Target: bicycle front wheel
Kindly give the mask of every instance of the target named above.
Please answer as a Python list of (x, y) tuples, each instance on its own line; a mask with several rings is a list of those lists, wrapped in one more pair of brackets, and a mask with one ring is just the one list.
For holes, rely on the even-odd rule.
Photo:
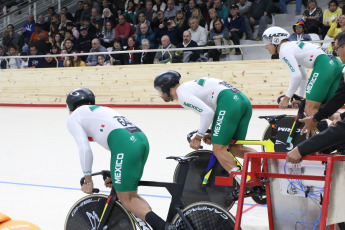
[[(189, 163), (189, 167), (187, 172), (185, 184), (182, 196), (184, 201), (188, 205), (197, 202), (202, 201), (206, 201), (210, 202), (215, 203), (229, 210), (235, 202), (234, 197), (237, 195), (238, 185), (235, 179), (234, 181), (234, 186), (223, 186), (215, 185), (215, 176), (219, 176), (228, 177), (229, 173), (224, 170), (222, 166), (217, 162), (216, 163), (209, 178), (208, 183), (204, 188), (202, 185), (208, 164), (212, 151), (206, 150), (198, 150), (185, 155), (188, 156), (197, 156), (197, 159)], [(179, 172), (180, 164), (178, 164), (175, 170), (173, 181), (176, 182), (178, 173)]]
[[(106, 203), (107, 202), (108, 196), (100, 194), (94, 194), (82, 198), (75, 203), (70, 210), (67, 216), (65, 223), (65, 230), (93, 230), (97, 229)], [(120, 203), (116, 201), (106, 223), (106, 226), (102, 229), (113, 230), (136, 230), (135, 226), (131, 218), (127, 212)]]
[[(235, 219), (232, 214), (216, 204), (208, 202), (198, 202), (190, 205), (183, 209), (182, 212), (183, 214), (191, 225), (194, 230), (230, 230), (234, 229), (235, 225)], [(178, 230), (188, 230), (188, 228), (184, 222), (179, 214), (177, 214), (172, 222)]]

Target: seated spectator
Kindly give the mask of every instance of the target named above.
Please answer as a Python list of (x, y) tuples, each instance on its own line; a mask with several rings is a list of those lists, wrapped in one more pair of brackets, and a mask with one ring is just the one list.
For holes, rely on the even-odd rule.
[(70, 39), (66, 39), (64, 43), (64, 44), (63, 48), (66, 49), (67, 53), (70, 54), (71, 54), (73, 50), (75, 50), (74, 44), (72, 40)]
[[(24, 69), (28, 68), (28, 58), (21, 58), (21, 65), (20, 69)], [(25, 52), (23, 52), (19, 55), (22, 56), (26, 56), (29, 55)]]
[(34, 56), (37, 55), (43, 55), (43, 53), (39, 52), (37, 48), (34, 44), (30, 44), (29, 49), (30, 51), (30, 55), (34, 57), (30, 57), (28, 61), (28, 67), (31, 68), (42, 68), (44, 66), (45, 62), (44, 58), (38, 58)]
[(103, 37), (104, 29), (102, 26), (101, 21), (97, 21), (95, 25), (96, 31), (96, 37), (100, 38)]
[(134, 34), (134, 32), (130, 24), (125, 19), (124, 15), (119, 15), (118, 20), (119, 18), (119, 23), (116, 27), (116, 32), (115, 37), (121, 40), (122, 44), (123, 45), (127, 45), (127, 39)]
[(91, 15), (90, 20), (92, 25), (96, 26), (96, 23), (100, 21), (101, 21), (102, 18), (101, 17), (99, 14), (98, 10), (96, 8), (92, 8), (91, 13)]
[(52, 18), (53, 16), (57, 16), (57, 13), (55, 12), (55, 8), (52, 6), (48, 8), (48, 13), (47, 20), (46, 18), (47, 23), (51, 24), (52, 22)]
[(183, 10), (179, 10), (178, 12), (177, 10), (176, 16), (174, 20), (175, 24), (184, 31), (189, 29), (188, 20), (186, 17), (185, 12)]
[[(7, 69), (20, 69), (22, 64), (22, 59), (20, 58), (9, 58), (7, 61)], [(9, 56), (19, 56), (17, 47), (13, 46), (9, 46), (8, 51), (9, 49)]]
[(154, 64), (159, 64), (170, 63), (172, 62), (172, 58), (175, 54), (175, 51), (169, 51), (168, 49), (177, 47), (172, 44), (171, 44), (169, 36), (165, 35), (161, 37), (161, 44), (163, 44), (159, 46), (158, 49), (166, 49), (166, 51), (158, 51), (155, 56), (154, 60)]
[(188, 31), (192, 32), (191, 33), (192, 39), (193, 40), (199, 45), (197, 46), (206, 46), (207, 40), (207, 32), (204, 27), (199, 26), (198, 21), (197, 19), (193, 19), (193, 18), (189, 20), (190, 29)]
[(78, 44), (78, 39), (77, 39), (73, 36), (73, 32), (70, 30), (66, 29), (66, 32), (65, 33), (63, 45), (64, 45), (66, 40), (69, 39), (72, 41), (73, 45), (73, 49), (79, 50), (77, 49), (79, 49)]
[(164, 1), (160, 0), (155, 0), (155, 4), (156, 3), (153, 7), (153, 9), (155, 12), (162, 11), (164, 12), (166, 9), (166, 3)]
[(327, 32), (330, 28), (330, 25), (335, 22), (335, 19), (342, 15), (342, 10), (339, 6), (339, 4), (337, 0), (330, 0), (328, 4), (328, 9), (325, 10), (323, 16), (323, 21), (322, 34), (322, 38), (324, 38), (326, 36)]
[(79, 34), (81, 34), (79, 32), (72, 22), (67, 22), (66, 25), (66, 29), (72, 31), (73, 36), (76, 40), (77, 39), (79, 38)]
[(77, 6), (77, 10), (75, 12), (74, 17), (74, 21), (76, 24), (80, 24), (81, 22), (81, 17), (82, 13), (84, 10), (83, 1), (78, 1)]
[[(262, 35), (265, 30), (266, 30), (267, 26), (267, 24), (271, 24), (272, 23), (272, 19), (269, 10), (271, 9), (272, 5), (273, 4), (271, 0), (262, 0), (260, 1), (255, 1), (251, 3), (247, 17), (245, 18), (246, 30), (246, 35), (247, 39), (254, 40), (262, 40)], [(252, 27), (258, 25), (259, 25), (258, 33), (256, 38), (253, 37), (253, 34)]]
[[(288, 3), (294, 0), (280, 0), (280, 2), (282, 9), (283, 13), (285, 14), (289, 13), (287, 11), (287, 5), (286, 7), (287, 3)], [(295, 10), (296, 15), (300, 15), (301, 14), (302, 0), (296, 0), (296, 12)]]
[(42, 29), (41, 24), (36, 23), (34, 26), (35, 31), (34, 34), (33, 32), (29, 41), (29, 43), (32, 43), (38, 40), (39, 40), (39, 36), (40, 34), (44, 34), (45, 36), (46, 41), (48, 41), (48, 37), (49, 37), (48, 33)]
[(39, 35), (39, 39), (37, 41), (33, 42), (37, 48), (38, 52), (45, 54), (44, 53), (50, 52), (51, 47), (51, 43), (48, 41), (46, 41), (46, 35), (42, 33), (40, 34)]
[(58, 27), (59, 26), (55, 24), (51, 24), (50, 27), (50, 32), (47, 34), (49, 35), (48, 39), (51, 44), (53, 44), (55, 40), (55, 35), (59, 33)]
[[(114, 65), (123, 65), (123, 55), (122, 53), (119, 53), (115, 54), (111, 54), (111, 56), (110, 63)], [(114, 41), (113, 47), (112, 51), (120, 51), (124, 50), (122, 48), (122, 44), (120, 39), (115, 38)]]
[(61, 29), (63, 27), (67, 27), (67, 23), (72, 21), (68, 20), (65, 14), (61, 14), (60, 17), (60, 22), (59, 29)]
[[(200, 58), (201, 50), (186, 50), (182, 51), (176, 51), (175, 54), (180, 57), (182, 62), (195, 62)], [(198, 47), (198, 44), (194, 41), (192, 40), (190, 31), (187, 30), (183, 32), (183, 42), (179, 44), (178, 44), (177, 48), (197, 47)]]
[[(105, 29), (106, 22), (110, 21), (115, 28), (114, 24), (115, 25), (116, 24), (116, 20), (115, 16), (114, 16), (109, 8), (104, 8), (103, 10), (102, 17), (101, 22), (102, 20), (102, 25)], [(108, 0), (104, 0), (106, 1)]]
[(175, 18), (177, 11), (181, 10), (180, 7), (179, 7), (175, 5), (175, 1), (173, 0), (168, 0), (167, 3), (167, 8), (165, 12), (164, 13), (166, 18)]
[[(54, 45), (52, 45), (51, 48), (50, 52), (53, 56), (54, 55), (60, 54), (60, 50), (61, 50), (58, 46)], [(58, 61), (62, 60), (61, 59), (61, 57), (58, 57)]]
[(294, 33), (290, 35), (291, 36), (287, 39), (290, 41), (310, 41), (313, 39), (309, 36), (311, 35), (305, 33), (306, 31), (305, 25), (303, 19), (302, 20), (293, 25), (293, 29)]
[(97, 28), (92, 24), (91, 23), (91, 19), (89, 18), (83, 18), (82, 21), (82, 26), (86, 28), (88, 30), (88, 34), (90, 34), (92, 36), (96, 36), (97, 32)]
[(98, 63), (97, 61), (97, 66), (110, 66), (110, 63), (104, 59), (106, 58), (102, 55), (98, 55), (97, 57)]
[(57, 46), (61, 49), (63, 48), (62, 44), (63, 40), (62, 39), (62, 35), (59, 33), (55, 35), (54, 39), (53, 44)]
[(200, 8), (197, 8), (197, 7), (193, 9), (191, 18), (197, 19), (199, 23), (200, 26), (204, 28), (205, 28), (206, 22), (201, 13), (201, 12)]
[[(59, 69), (61, 67), (67, 67), (67, 61), (72, 58), (68, 57), (70, 56), (61, 56), (59, 57), (60, 59), (59, 63), (58, 61), (58, 65)], [(61, 52), (61, 54), (67, 54), (67, 51), (64, 49), (62, 49)]]
[(321, 8), (317, 6), (317, 1), (315, 0), (308, 0), (308, 9), (304, 11), (303, 16), (305, 17), (303, 17), (305, 21), (305, 26), (308, 32), (309, 33), (313, 33), (320, 34), (321, 32), (322, 23), (323, 15), (322, 10)]
[(49, 32), (50, 28), (50, 24), (44, 20), (46, 19), (44, 17), (42, 14), (38, 16), (38, 21), (35, 23), (41, 24), (41, 28), (46, 31)]
[(239, 7), (239, 11), (240, 15), (245, 16), (248, 14), (250, 7), (252, 3), (250, 1), (246, 0), (240, 0), (238, 4), (237, 4)]
[(35, 31), (34, 26), (35, 23), (34, 18), (32, 14), (30, 14), (29, 13), (27, 22), (23, 25), (22, 30), (21, 30), (24, 42), (27, 45), (29, 45), (29, 41), (31, 37), (32, 33), (36, 32)]
[[(81, 59), (81, 56), (77, 55), (79, 56), (75, 55), (77, 56), (73, 56), (73, 60), (72, 58), (69, 59), (73, 61), (73, 62), (72, 66), (75, 67), (84, 67), (86, 66), (85, 62)], [(72, 54), (77, 54), (77, 51), (72, 51)]]
[[(224, 25), (227, 29), (229, 32), (229, 38), (233, 41), (234, 45), (240, 45), (240, 40), (245, 32), (246, 27), (245, 26), (245, 20), (239, 13), (239, 9), (238, 5), (235, 4), (230, 7), (230, 15), (224, 23)], [(236, 47), (235, 51), (235, 55), (240, 55), (241, 53), (240, 49)]]
[(99, 0), (93, 1), (95, 0), (86, 0), (86, 1), (89, 5), (92, 10), (93, 8), (97, 9), (98, 12), (100, 9), (100, 7), (98, 1)]
[(197, 3), (196, 0), (189, 0), (188, 3), (188, 5), (186, 5), (184, 10), (186, 15), (187, 20), (189, 20), (189, 19), (192, 15), (192, 13), (193, 9), (197, 7)]
[(66, 8), (65, 6), (61, 8), (61, 14), (65, 14), (65, 15), (67, 19), (68, 20), (72, 22), (74, 21), (74, 19), (73, 15), (69, 12), (67, 6)]
[(135, 5), (133, 0), (129, 0), (128, 3), (128, 5), (125, 11), (124, 16), (127, 22), (129, 23), (133, 23), (134, 21), (135, 12), (136, 10)]
[(221, 0), (214, 0), (214, 2), (213, 6), (216, 10), (217, 14), (218, 15), (216, 16), (224, 21), (227, 19), (230, 13), (228, 8), (223, 4)]
[(57, 68), (58, 66), (57, 67), (57, 62), (54, 57), (49, 56), (52, 54), (49, 52), (46, 53), (47, 57), (45, 57), (45, 61), (42, 67), (43, 68)]
[(136, 25), (138, 22), (138, 17), (141, 12), (143, 12), (145, 14), (146, 20), (150, 21), (151, 22), (153, 18), (153, 16), (156, 12), (153, 9), (153, 4), (152, 0), (146, 0), (145, 3), (145, 8), (138, 10), (137, 11), (136, 16), (135, 14), (133, 23)]
[(136, 39), (138, 46), (141, 46), (143, 38), (149, 40), (150, 44), (150, 48), (153, 49), (158, 47), (158, 43), (157, 45), (155, 39), (155, 34), (152, 32), (151, 27), (150, 29), (146, 23), (142, 23), (140, 26), (140, 30), (138, 34), (137, 35)]
[(51, 24), (55, 24), (59, 26), (60, 24), (60, 20), (58, 15), (53, 15), (51, 18)]
[[(80, 29), (79, 46), (81, 54), (82, 53), (88, 53), (92, 47), (91, 45), (92, 41), (95, 37), (93, 35), (89, 35), (88, 32), (87, 28), (82, 26)], [(82, 56), (83, 61), (87, 60), (85, 56)]]
[[(333, 23), (332, 23), (330, 28), (327, 33), (327, 36), (331, 37), (329, 38), (334, 38), (337, 34), (345, 30), (345, 16), (344, 14), (335, 19), (337, 20)], [(333, 51), (332, 46), (332, 44), (330, 44), (327, 50), (328, 52), (332, 52)]]
[(173, 19), (169, 19), (159, 25), (159, 29), (158, 31), (157, 38), (160, 39), (165, 35), (169, 36), (169, 39), (174, 46), (175, 46), (181, 42), (182, 42), (183, 38), (183, 33), (182, 29), (177, 26), (176, 25)]
[(14, 30), (14, 26), (11, 24), (10, 23), (7, 27), (7, 31), (6, 29), (3, 33), (3, 38), (2, 42), (4, 50), (7, 51), (9, 46), (16, 47), (18, 50), (19, 46), (21, 49), (21, 46), (19, 45), (20, 35), (16, 32)]
[(107, 47), (105, 48), (112, 47), (113, 43), (113, 42), (115, 38), (116, 31), (112, 23), (113, 22), (108, 21), (105, 23), (104, 34), (100, 39), (102, 46)]
[(83, 4), (83, 10), (81, 16), (81, 24), (83, 20), (87, 18), (90, 19), (91, 19), (91, 6), (85, 1)]
[(135, 27), (136, 27), (136, 32), (134, 33), (139, 34), (140, 30), (140, 27), (142, 23), (145, 23), (149, 28), (151, 23), (151, 22), (147, 20), (146, 19), (145, 13), (144, 12), (140, 12), (138, 17), (138, 21)]
[(159, 29), (164, 28), (164, 22), (166, 21), (165, 16), (163, 11), (158, 11), (157, 13), (157, 17), (153, 18), (153, 22), (152, 20), (151, 25), (152, 30), (156, 35), (159, 31)]
[[(96, 38), (94, 39), (93, 39), (91, 44), (92, 46), (91, 51), (90, 49), (89, 53), (106, 52), (107, 52), (107, 49), (105, 47), (101, 46), (100, 40)], [(94, 55), (89, 55), (87, 58), (86, 62), (86, 66), (96, 66), (97, 64), (97, 56), (96, 54)]]
[(210, 8), (212, 9), (209, 9), (208, 14), (209, 12), (209, 20), (206, 25), (207, 28), (205, 28), (207, 31), (209, 36), (211, 30), (213, 29), (213, 24), (215, 20), (215, 19), (219, 18), (217, 16), (216, 10), (214, 8)]
[[(221, 46), (222, 45), (231, 45), (231, 43), (229, 43), (229, 32), (227, 28), (225, 28), (221, 20), (219, 18), (214, 21), (214, 23), (213, 28), (210, 33), (209, 38), (209, 45)], [(228, 48), (226, 49), (212, 49), (208, 51), (209, 55), (209, 57), (213, 58), (213, 61), (219, 61), (220, 55), (222, 54), (226, 54), (230, 53), (230, 49)]]
[[(133, 64), (140, 64), (140, 54), (138, 53), (134, 53), (128, 52), (130, 53), (125, 53), (122, 55), (123, 59), (123, 63), (124, 65)], [(127, 41), (127, 48), (124, 50), (138, 50), (139, 48), (139, 47), (136, 43), (136, 41), (134, 37), (129, 37)]]
[[(114, 15), (116, 13), (114, 8), (113, 7), (111, 2), (113, 1), (109, 0), (111, 1), (106, 0), (102, 0), (101, 2), (100, 9), (99, 13), (102, 14), (104, 14), (104, 9), (106, 9), (106, 8), (110, 11), (110, 15)], [(112, 21), (115, 25), (115, 21), (116, 20)]]
[(138, 55), (140, 55), (140, 64), (153, 64), (155, 55), (157, 53), (153, 52), (145, 52), (145, 50), (149, 50), (150, 48), (150, 41), (147, 39), (143, 39), (141, 42), (141, 49), (144, 51)]

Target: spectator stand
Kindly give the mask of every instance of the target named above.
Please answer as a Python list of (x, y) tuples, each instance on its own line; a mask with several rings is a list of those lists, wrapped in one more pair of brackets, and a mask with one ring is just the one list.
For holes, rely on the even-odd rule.
[[(345, 178), (341, 175), (345, 168), (345, 156), (339, 155), (331, 155), (319, 154), (307, 156), (302, 158), (302, 162), (298, 164), (293, 164), (285, 162), (286, 153), (246, 153), (242, 172), (231, 172), (230, 177), (216, 177), (215, 185), (232, 185), (233, 177), (236, 174), (242, 175), (236, 218), (235, 230), (240, 229), (241, 220), (243, 212), (243, 208), (245, 188), (249, 186), (262, 186), (262, 178), (266, 178), (265, 183), (269, 224), (269, 230), (288, 229), (303, 229), (308, 228), (325, 230), (327, 224), (331, 229), (335, 229), (335, 224), (345, 221), (345, 201), (343, 198), (343, 189), (345, 185)], [(246, 182), (247, 174), (251, 177), (251, 182)], [(262, 173), (261, 165), (262, 159), (264, 163), (264, 168)], [(249, 163), (251, 166), (249, 171)]]

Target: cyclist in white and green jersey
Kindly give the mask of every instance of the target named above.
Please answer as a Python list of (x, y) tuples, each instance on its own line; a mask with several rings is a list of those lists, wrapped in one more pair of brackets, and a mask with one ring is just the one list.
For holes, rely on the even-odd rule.
[[(272, 54), (277, 53), (279, 54), (279, 58), (289, 71), (291, 76), (289, 87), (283, 99), (278, 106), (284, 109), (289, 105), (289, 100), (299, 87), (298, 95), (306, 98), (305, 113), (309, 116), (311, 116), (317, 112), (321, 105), (327, 101), (333, 96), (339, 85), (340, 79), (342, 79), (342, 63), (337, 59), (329, 57), (318, 45), (310, 43), (293, 41), (288, 41), (289, 34), (285, 29), (278, 27), (269, 27), (263, 34), (263, 40), (266, 45), (266, 49)], [(308, 82), (307, 69), (313, 69)]]
[(149, 152), (149, 143), (144, 133), (136, 126), (119, 113), (109, 108), (95, 105), (95, 95), (88, 89), (84, 88), (80, 88), (72, 91), (68, 94), (66, 102), (70, 113), (67, 123), (68, 129), (74, 138), (79, 148), (80, 163), (85, 178), (85, 182), (82, 186), (82, 191), (86, 193), (91, 194), (93, 190), (93, 184), (91, 175), (92, 171), (93, 156), (89, 141), (94, 141), (102, 146), (106, 149), (111, 151), (111, 161), (110, 165), (111, 177), (105, 180), (105, 185), (110, 188), (114, 186), (118, 197), (124, 207), (138, 217), (151, 225), (153, 229), (162, 230), (173, 230), (177, 228), (171, 224), (167, 223), (152, 211), (148, 203), (142, 197), (137, 194), (137, 190)]
[[(249, 123), (252, 113), (252, 107), (250, 101), (246, 96), (233, 86), (221, 80), (213, 78), (202, 78), (180, 84), (180, 74), (175, 71), (168, 71), (162, 73), (157, 76), (154, 82), (154, 87), (159, 93), (162, 99), (166, 102), (177, 100), (185, 108), (192, 110), (200, 115), (200, 123), (197, 134), (190, 143), (190, 147), (197, 150), (200, 146), (201, 139), (204, 137), (204, 141), (212, 144), (214, 154), (224, 169), (229, 172), (232, 170), (237, 171), (236, 161), (231, 157), (227, 150), (229, 145), (232, 140), (244, 140), (246, 136)], [(230, 145), (230, 151), (236, 156), (243, 158), (245, 152), (256, 152), (255, 150), (241, 145)], [(205, 134), (210, 126), (212, 132), (210, 136)], [(211, 138), (211, 142), (208, 142), (209, 138)]]

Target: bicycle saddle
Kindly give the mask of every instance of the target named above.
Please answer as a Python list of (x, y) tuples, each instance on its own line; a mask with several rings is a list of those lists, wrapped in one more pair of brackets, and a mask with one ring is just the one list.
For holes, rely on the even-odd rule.
[(281, 114), (283, 115), (279, 115), (265, 116), (259, 116), (258, 118), (262, 119), (266, 119), (268, 121), (273, 121), (273, 120), (277, 121), (287, 116), (286, 114)]
[(195, 160), (199, 157), (195, 156), (188, 156), (190, 157), (184, 156), (170, 156), (165, 159), (173, 159), (179, 162), (190, 162)]

